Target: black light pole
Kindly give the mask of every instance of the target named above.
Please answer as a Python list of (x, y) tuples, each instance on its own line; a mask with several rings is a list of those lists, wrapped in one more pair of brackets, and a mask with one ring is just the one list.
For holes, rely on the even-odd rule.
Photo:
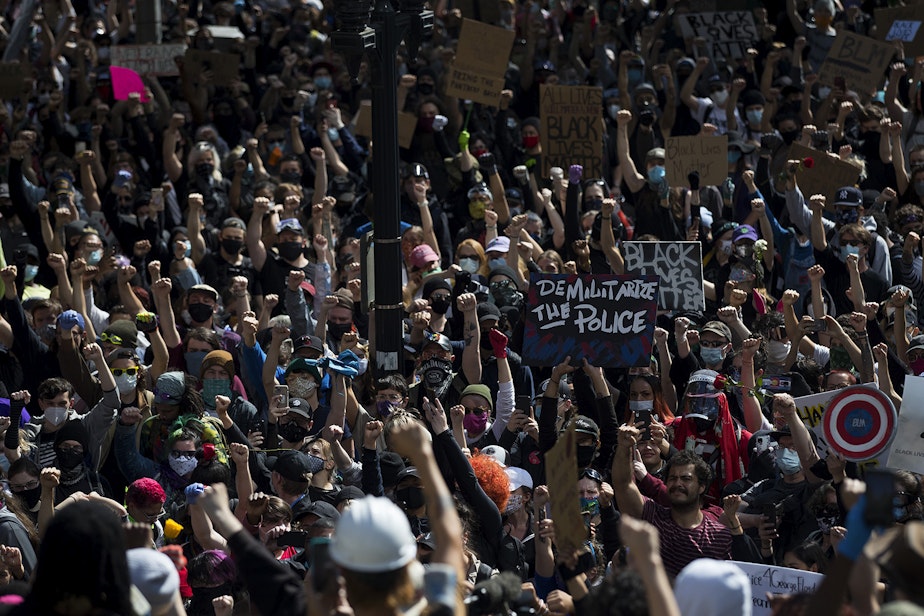
[(374, 197), (374, 229), (375, 351), (375, 375), (379, 376), (403, 369), (402, 255), (400, 248), (400, 194), (397, 113), (397, 83), (396, 58), (400, 44), (404, 41), (411, 59), (415, 56), (425, 34), (432, 30), (433, 12), (423, 9), (424, 0), (398, 0), (398, 9), (388, 0), (368, 0), (337, 0), (335, 7), (340, 26), (332, 35), (332, 47), (345, 56), (351, 76), (355, 79), (358, 75), (363, 57), (367, 57), (370, 63), (372, 94), (372, 136), (374, 151), (372, 162), (372, 190)]

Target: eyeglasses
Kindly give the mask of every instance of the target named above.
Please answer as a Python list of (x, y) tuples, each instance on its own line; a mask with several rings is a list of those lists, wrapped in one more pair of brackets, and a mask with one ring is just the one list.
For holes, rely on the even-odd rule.
[(124, 375), (133, 376), (137, 375), (139, 371), (139, 367), (131, 367), (123, 369), (116, 368), (111, 370), (112, 374), (117, 377)]
[(399, 402), (402, 400), (402, 396), (398, 394), (377, 394), (375, 397), (376, 401), (381, 402), (387, 401), (394, 402)]
[(16, 493), (37, 488), (39, 485), (39, 479), (35, 479), (23, 484), (10, 484), (9, 486), (12, 492)]
[(108, 332), (103, 332), (100, 336), (100, 340), (104, 342), (109, 342), (116, 345), (121, 345), (123, 341), (122, 337), (117, 335), (106, 333)]
[(154, 514), (144, 513), (142, 514), (147, 521), (153, 523), (162, 517), (167, 514), (163, 506), (158, 513)]
[(602, 484), (604, 480), (603, 476), (596, 470), (588, 467), (582, 470), (579, 476), (579, 480), (585, 478), (589, 478), (597, 482)]
[(726, 345), (726, 342), (719, 341), (715, 341), (703, 340), (701, 339), (699, 343), (701, 347), (706, 348), (720, 348)]

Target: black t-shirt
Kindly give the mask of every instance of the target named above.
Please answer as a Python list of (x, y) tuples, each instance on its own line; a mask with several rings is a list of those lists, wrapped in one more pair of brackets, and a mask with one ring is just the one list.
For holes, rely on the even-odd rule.
[[(838, 315), (852, 312), (854, 308), (852, 302), (846, 297), (846, 291), (850, 286), (849, 274), (845, 263), (839, 257), (832, 246), (828, 245), (825, 251), (814, 250), (816, 262), (825, 269), (824, 285), (833, 298)], [(859, 275), (867, 298), (879, 298), (885, 295), (889, 285), (879, 274), (869, 268)]]
[(243, 276), (247, 278), (249, 292), (254, 296), (262, 295), (262, 285), (250, 257), (242, 257), (241, 264), (232, 264), (227, 261), (218, 253), (210, 253), (205, 255), (198, 265), (197, 269), (204, 282), (212, 286), (222, 294), (230, 287), (232, 279), (237, 276)]
[(655, 235), (660, 241), (681, 241), (685, 238), (675, 222), (670, 208), (661, 207), (659, 195), (654, 191), (647, 181), (641, 190), (633, 194), (635, 203), (635, 221), (634, 236), (636, 237), (647, 234)]
[[(306, 274), (307, 279), (312, 281), (313, 267), (311, 263), (307, 263), (304, 267), (299, 268), (285, 261), (275, 252), (267, 250), (266, 260), (262, 269), (259, 273), (261, 291), (265, 294), (277, 294), (282, 298), (286, 287), (286, 278), (291, 270), (302, 269)], [(274, 312), (274, 316), (284, 311), (284, 302), (281, 301)]]

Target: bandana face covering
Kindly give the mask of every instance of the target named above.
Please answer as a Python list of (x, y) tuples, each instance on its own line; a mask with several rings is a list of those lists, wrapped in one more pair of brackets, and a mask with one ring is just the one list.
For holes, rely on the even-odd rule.
[(420, 371), (422, 378), (422, 383), (428, 392), (432, 392), (437, 398), (441, 398), (448, 390), (452, 380), (452, 364), (449, 360), (445, 360), (437, 357), (432, 357), (424, 362), (421, 367)]

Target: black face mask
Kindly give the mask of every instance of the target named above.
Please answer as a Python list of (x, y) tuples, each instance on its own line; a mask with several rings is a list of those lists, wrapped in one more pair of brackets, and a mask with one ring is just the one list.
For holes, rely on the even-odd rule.
[(796, 129), (789, 131), (781, 131), (780, 134), (783, 140), (786, 145), (790, 145), (798, 138), (802, 131)]
[(337, 324), (327, 323), (327, 329), (329, 333), (334, 339), (339, 341), (345, 333), (352, 331), (352, 323), (341, 324)]
[(33, 510), (40, 500), (42, 489), (41, 485), (34, 488), (20, 491), (14, 493), (29, 510)]
[(590, 465), (594, 458), (596, 453), (596, 445), (577, 445), (576, 452), (577, 464), (579, 468), (585, 468)]
[(716, 419), (707, 419), (700, 417), (695, 417), (694, 420), (695, 425), (698, 432), (703, 433), (708, 431), (713, 430), (716, 424)]
[(77, 467), (84, 461), (84, 457), (83, 453), (77, 453), (73, 451), (64, 451), (58, 450), (56, 453), (58, 463), (63, 470), (71, 470)]
[(277, 429), (278, 434), (285, 440), (290, 443), (298, 443), (308, 436), (309, 430), (300, 426), (296, 422), (292, 421), (285, 424), (278, 424)]
[(442, 315), (446, 314), (450, 306), (450, 300), (446, 298), (436, 298), (430, 300), (430, 307), (431, 311), (437, 314)]
[(188, 311), (193, 321), (197, 323), (204, 323), (213, 315), (214, 311), (212, 306), (202, 303), (188, 304)]
[(234, 255), (238, 254), (241, 250), (243, 246), (243, 242), (241, 240), (230, 238), (221, 240), (221, 247), (228, 253)]
[(301, 174), (296, 171), (287, 171), (280, 174), (280, 178), (283, 183), (299, 184), (301, 180)]
[(276, 245), (281, 257), (287, 261), (294, 261), (298, 259), (298, 257), (302, 255), (304, 248), (300, 241), (291, 241), (289, 242), (282, 242)]
[(417, 83), (417, 90), (421, 95), (428, 96), (433, 94), (435, 89), (434, 85), (429, 83)]
[(412, 486), (404, 488), (397, 489), (395, 493), (396, 498), (399, 504), (403, 504), (406, 510), (416, 510), (423, 506), (425, 502), (423, 490), (419, 487)]
[(210, 163), (198, 163), (195, 168), (197, 174), (200, 178), (207, 179), (211, 176), (214, 171), (214, 165)]
[(286, 107), (290, 107), (294, 104), (295, 98), (294, 96), (289, 96), (287, 97), (281, 97), (281, 101), (284, 106)]
[(493, 352), (493, 347), (491, 343), (488, 331), (482, 331), (480, 338), (480, 345), (482, 349)]
[(231, 584), (223, 584), (218, 586), (209, 588), (201, 587), (193, 588), (193, 595), (192, 604), (196, 604), (200, 606), (204, 609), (211, 609), (212, 600), (220, 596), (233, 594)]

